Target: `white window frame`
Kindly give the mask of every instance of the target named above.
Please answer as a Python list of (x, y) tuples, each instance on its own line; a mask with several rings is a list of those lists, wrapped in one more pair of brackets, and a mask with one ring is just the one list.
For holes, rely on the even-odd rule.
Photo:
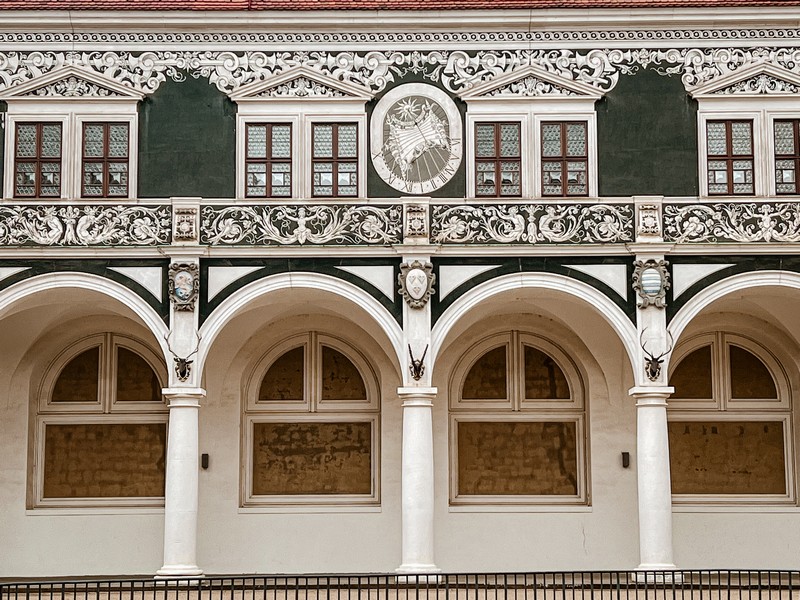
[[(784, 194), (778, 195), (776, 191), (775, 166), (774, 121), (784, 119), (800, 119), (800, 110), (795, 99), (760, 96), (699, 96), (698, 101), (698, 125), (699, 187), (700, 197), (710, 201), (751, 200), (755, 198), (773, 197), (779, 199), (788, 199), (800, 197), (800, 195)], [(755, 191), (754, 195), (728, 195), (708, 193), (708, 149), (706, 127), (707, 121), (721, 121), (723, 120), (751, 120), (753, 124), (753, 163)]]
[[(588, 200), (598, 198), (598, 175), (597, 122), (594, 104), (596, 99), (568, 96), (561, 98), (532, 98), (518, 99), (472, 98), (467, 101), (468, 106), (466, 118), (466, 149), (467, 197), (472, 200), (505, 202), (532, 198), (556, 202)], [(518, 197), (494, 197), (476, 196), (475, 167), (475, 124), (480, 123), (501, 123), (506, 122), (521, 122), (521, 161), (522, 195)], [(564, 122), (569, 121), (587, 122), (587, 168), (588, 196), (543, 196), (541, 190), (542, 183), (541, 126), (542, 122)]]
[[(323, 332), (312, 331), (288, 337), (270, 348), (248, 373), (243, 391), (242, 431), (241, 442), (240, 502), (242, 508), (273, 507), (313, 507), (376, 506), (380, 504), (380, 425), (380, 389), (375, 371), (366, 358), (354, 347), (340, 338)], [(270, 496), (253, 494), (253, 461), (254, 423), (301, 423), (305, 422), (371, 422), (371, 441), (372, 445), (371, 468), (372, 490), (370, 494), (336, 494), (280, 495)], [(364, 383), (367, 395), (367, 401), (326, 402), (321, 399), (321, 365), (323, 344), (343, 353), (358, 370)], [(304, 397), (302, 401), (271, 402), (259, 402), (258, 397), (262, 381), (272, 364), (286, 352), (300, 346), (304, 347)]]
[[(779, 360), (763, 345), (751, 338), (731, 332), (716, 331), (699, 334), (688, 339), (676, 348), (670, 363), (670, 375), (679, 367), (682, 360), (699, 348), (711, 344), (712, 389), (713, 399), (683, 399), (672, 396), (668, 401), (668, 422), (730, 421), (783, 422), (785, 481), (787, 494), (672, 494), (672, 503), (679, 505), (794, 504), (796, 500), (794, 435), (791, 389), (788, 382), (788, 377)], [(731, 397), (729, 374), (729, 345), (739, 346), (760, 359), (772, 377), (777, 391), (778, 399), (735, 399)]]
[[(587, 415), (585, 403), (586, 390), (578, 367), (565, 351), (552, 341), (529, 331), (513, 330), (495, 333), (478, 341), (461, 356), (453, 370), (449, 382), (449, 427), (449, 500), (451, 506), (503, 506), (526, 505), (533, 506), (588, 505), (588, 464)], [(577, 495), (458, 495), (458, 424), (464, 422), (515, 422), (574, 422), (576, 429), (577, 481)], [(550, 356), (563, 372), (570, 389), (570, 399), (528, 400), (524, 398), (524, 345), (528, 345)], [(466, 377), (475, 362), (487, 352), (501, 346), (507, 347), (506, 399), (461, 400), (461, 391)]]
[[(136, 99), (95, 100), (83, 99), (68, 100), (64, 99), (33, 99), (26, 98), (6, 99), (8, 106), (5, 136), (4, 185), (3, 198), (17, 202), (45, 202), (63, 200), (87, 202), (109, 202), (131, 200), (137, 198), (138, 182), (138, 112)], [(62, 124), (61, 176), (62, 180), (60, 197), (14, 197), (16, 123), (38, 123), (57, 122)], [(128, 173), (128, 194), (124, 196), (90, 197), (83, 198), (81, 194), (83, 126), (84, 122), (113, 123), (127, 123), (129, 128)]]
[[(237, 200), (252, 202), (288, 203), (301, 201), (318, 202), (357, 202), (366, 196), (367, 174), (367, 120), (363, 100), (319, 99), (296, 99), (292, 102), (278, 101), (267, 102), (256, 99), (238, 99), (236, 159)], [(246, 125), (253, 123), (292, 123), (292, 188), (290, 197), (259, 198), (246, 196)], [(358, 139), (358, 194), (354, 196), (333, 196), (327, 197), (313, 196), (312, 173), (312, 125), (316, 123), (356, 123)]]
[[(33, 508), (159, 507), (163, 507), (165, 497), (44, 498), (43, 494), (44, 486), (45, 431), (47, 424), (91, 424), (168, 423), (168, 408), (165, 398), (158, 402), (115, 402), (116, 388), (117, 348), (122, 347), (135, 352), (152, 367), (162, 387), (168, 378), (165, 366), (152, 349), (140, 340), (122, 334), (104, 333), (85, 337), (68, 346), (54, 358), (48, 367), (38, 391), (38, 399), (32, 438), (33, 456), (32, 471), (30, 475)], [(69, 362), (83, 352), (100, 345), (98, 367), (99, 377), (97, 402), (85, 403), (52, 403), (50, 399), (58, 377)]]

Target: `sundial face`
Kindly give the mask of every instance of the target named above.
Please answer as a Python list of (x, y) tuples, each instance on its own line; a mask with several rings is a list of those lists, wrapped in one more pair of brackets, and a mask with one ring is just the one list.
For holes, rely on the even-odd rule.
[(413, 83), (399, 86), (390, 91), (378, 102), (372, 116), (371, 127), (371, 156), (377, 172), (388, 185), (407, 194), (426, 194), (440, 188), (453, 178), (461, 162), (463, 153), (461, 116), (452, 99), (440, 89), (427, 84)]

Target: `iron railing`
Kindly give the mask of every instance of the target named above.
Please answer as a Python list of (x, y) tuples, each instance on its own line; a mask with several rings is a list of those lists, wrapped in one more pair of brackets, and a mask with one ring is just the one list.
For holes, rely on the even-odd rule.
[(681, 571), (606, 571), (473, 574), (403, 575), (388, 574), (229, 576), (178, 579), (131, 578), (54, 581), (50, 580), (10, 581), (0, 582), (0, 600), (707, 600), (800, 600), (800, 571), (709, 570)]

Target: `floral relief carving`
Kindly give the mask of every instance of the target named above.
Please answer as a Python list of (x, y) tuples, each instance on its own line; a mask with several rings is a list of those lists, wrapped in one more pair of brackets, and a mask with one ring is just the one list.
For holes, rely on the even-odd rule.
[(216, 245), (386, 245), (402, 243), (402, 206), (311, 205), (307, 206), (259, 206), (205, 207), (202, 212), (201, 243)]
[(38, 245), (48, 246), (142, 246), (165, 245), (170, 243), (171, 218), (169, 208), (165, 206), (63, 206), (40, 205), (36, 206), (0, 206), (0, 246)]
[(775, 94), (798, 93), (800, 87), (790, 82), (773, 77), (766, 74), (759, 74), (758, 76), (742, 81), (714, 93), (717, 95), (748, 94)]
[(725, 203), (684, 205), (678, 204), (665, 205), (664, 222), (665, 241), (680, 243), (716, 243), (723, 242), (742, 243), (765, 242), (800, 242), (800, 203), (794, 202), (776, 203)]
[(433, 207), (432, 226), (432, 239), (434, 243), (451, 244), (475, 243), (496, 244), (584, 244), (629, 242), (633, 240), (633, 205), (536, 204), (532, 205), (437, 205)]
[(288, 82), (267, 89), (258, 94), (257, 97), (344, 97), (347, 96), (342, 92), (317, 82), (305, 77), (299, 77)]
[(533, 76), (530, 76), (525, 78), (508, 84), (492, 90), (485, 94), (485, 96), (496, 97), (520, 96), (525, 97), (550, 96), (577, 96), (576, 92), (543, 80), (537, 78)]
[(57, 81), (29, 92), (26, 96), (55, 97), (120, 97), (121, 95), (113, 91), (91, 82), (72, 76), (63, 80)]

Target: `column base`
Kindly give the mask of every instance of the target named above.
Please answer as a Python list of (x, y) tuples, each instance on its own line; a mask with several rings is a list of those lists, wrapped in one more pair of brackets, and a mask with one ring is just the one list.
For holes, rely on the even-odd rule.
[(683, 583), (683, 573), (676, 570), (676, 566), (672, 564), (642, 564), (635, 569), (630, 575), (631, 580), (637, 583), (654, 584), (679, 584)]
[(440, 575), (441, 570), (433, 564), (403, 564), (395, 570), (397, 583), (404, 584), (412, 584), (423, 583), (434, 584), (443, 582), (444, 578)]
[(180, 578), (185, 578), (202, 577), (204, 573), (197, 565), (165, 565), (156, 572), (155, 579)]

